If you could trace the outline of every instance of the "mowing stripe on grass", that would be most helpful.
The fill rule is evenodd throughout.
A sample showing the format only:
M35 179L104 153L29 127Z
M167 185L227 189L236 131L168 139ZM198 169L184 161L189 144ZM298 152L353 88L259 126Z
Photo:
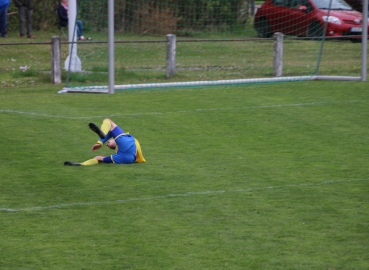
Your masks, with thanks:
M118 116L129 116L152 115L157 115L179 113L195 113L200 112L223 111L233 110L254 109L275 108L292 107L296 107L311 106L332 104L345 103L351 103L364 102L366 101L352 100L346 101L340 101L318 102L303 103L291 104L279 104L275 105L255 106L248 106L236 108L214 108L202 109L188 110L184 110L169 112L150 112L119 114L112 114L104 116L89 116L73 117L54 115L45 114L33 112L29 112L12 110L0 110L0 113L6 113L21 114L35 116L47 117L52 118L75 119L83 119L100 118Z
M202 191L204 192L189 192L181 194L172 194L160 196L154 196L139 198L133 198L122 200L109 201L101 202L78 202L74 203L62 204L47 206L38 206L23 208L16 209L6 208L0 208L0 211L11 212L33 211L42 210L53 209L57 209L78 206L82 206L103 205L112 204L127 203L137 201L143 201L163 199L179 197L186 197L200 195L210 195L226 193L235 193L248 192L268 190L275 189L292 188L297 187L307 187L325 185L332 184L347 183L361 181L368 181L369 179L350 179L348 180L331 180L325 181L318 183L308 183L293 185L295 184L280 186L271 186L265 187L244 189L232 190Z

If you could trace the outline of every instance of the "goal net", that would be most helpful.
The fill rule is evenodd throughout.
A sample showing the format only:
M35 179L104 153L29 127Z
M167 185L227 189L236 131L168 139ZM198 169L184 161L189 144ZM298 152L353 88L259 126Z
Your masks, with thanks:
M66 83L63 92L84 91L108 91L109 81L109 60L114 64L114 91L130 89L184 86L253 83L318 79L360 80L363 58L361 38L362 32L362 14L354 11L342 0L268 0L257 6L253 0L159 0L155 1L139 0L78 0L77 19L82 20L84 25L84 35L91 40L77 41L76 46L69 46L79 58L81 63L81 70L76 72L71 69L65 72ZM108 11L109 1L114 2L114 58L109 57L108 31L109 27ZM342 18L338 9L350 9L356 16ZM344 23L350 25L350 31L339 30ZM64 52L66 56L72 52Z

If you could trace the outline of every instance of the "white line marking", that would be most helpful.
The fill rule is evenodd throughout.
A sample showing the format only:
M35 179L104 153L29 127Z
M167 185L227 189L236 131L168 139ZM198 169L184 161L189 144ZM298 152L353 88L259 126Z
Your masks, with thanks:
M84 119L99 118L119 116L130 116L153 115L161 115L179 113L195 113L200 112L223 111L239 110L250 109L258 109L273 108L294 107L311 106L331 104L348 103L353 103L364 102L357 100L351 100L347 101L339 101L319 102L288 104L267 105L263 106L248 106L236 108L216 108L202 109L188 110L184 110L169 112L150 112L119 114L112 114L104 116L89 116L73 117L54 115L45 114L33 112L29 112L13 110L0 110L0 113L6 113L21 114L35 116L47 117L51 118L74 119Z
M78 202L66 204L62 204L47 206L38 206L22 208L17 209L5 208L0 208L0 211L9 212L15 212L32 211L52 209L57 209L78 206L82 206L103 205L112 204L127 203L137 201L143 201L163 199L179 197L186 197L200 195L209 195L227 193L238 193L258 191L274 189L278 189L299 187L303 187L325 185L331 184L346 183L361 181L368 181L369 179L353 179L351 180L333 180L325 181L318 183L314 183L294 184L282 186L271 186L265 187L244 189L232 190L227 191L225 190L210 191L198 192L189 192L181 194L172 194L160 196L154 196L139 198L134 198L111 201L99 202Z

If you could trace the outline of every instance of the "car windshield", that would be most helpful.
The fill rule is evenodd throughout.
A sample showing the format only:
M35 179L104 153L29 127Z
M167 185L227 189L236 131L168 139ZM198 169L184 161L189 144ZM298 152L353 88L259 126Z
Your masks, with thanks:
M341 10L352 10L352 7L347 4L344 0L312 0L316 7L320 9L324 9Z

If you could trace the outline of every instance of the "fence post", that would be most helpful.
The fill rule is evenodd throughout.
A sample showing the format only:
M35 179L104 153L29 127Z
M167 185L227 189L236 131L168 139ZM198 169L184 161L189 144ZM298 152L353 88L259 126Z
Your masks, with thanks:
M169 34L165 37L167 37L166 63L166 74L167 78L169 78L175 75L176 71L176 36L172 34Z
M53 36L51 40L51 80L53 84L60 84L61 82L61 41L59 36Z
M278 77L282 76L283 70L283 41L284 37L283 33L277 32L274 35L274 61L273 66L274 72L274 76Z

